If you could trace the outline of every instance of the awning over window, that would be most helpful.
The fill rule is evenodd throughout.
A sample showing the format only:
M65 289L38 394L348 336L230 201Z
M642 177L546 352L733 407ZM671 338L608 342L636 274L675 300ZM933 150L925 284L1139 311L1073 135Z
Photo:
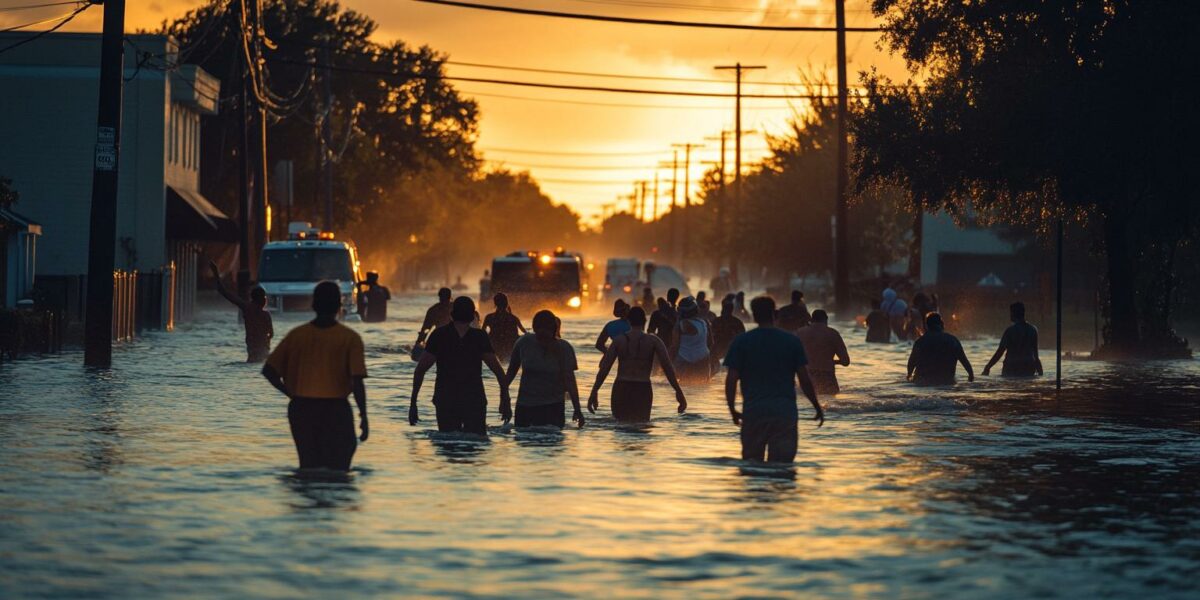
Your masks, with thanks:
M167 190L166 232L167 237L178 240L209 241L237 243L240 238L237 224L197 192L178 188L168 185Z
M0 207L0 223L6 223L14 227L19 231L25 232L36 235L42 234L41 226L35 223L31 220L16 213L8 209Z

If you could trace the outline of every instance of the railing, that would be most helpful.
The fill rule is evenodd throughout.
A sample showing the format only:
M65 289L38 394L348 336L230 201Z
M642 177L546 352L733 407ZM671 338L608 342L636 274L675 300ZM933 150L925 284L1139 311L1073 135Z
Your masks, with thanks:
M172 331L175 325L177 305L176 286L177 272L175 263L171 262L167 266L148 273L139 273L138 282L139 307L136 328L139 333L146 329Z
M138 272L117 270L114 274L113 292L112 335L113 341L127 341L133 339L137 332L137 288Z

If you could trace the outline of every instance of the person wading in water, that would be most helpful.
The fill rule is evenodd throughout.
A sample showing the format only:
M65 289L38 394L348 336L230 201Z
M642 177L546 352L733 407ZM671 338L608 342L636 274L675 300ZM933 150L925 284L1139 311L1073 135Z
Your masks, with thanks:
M974 372L959 340L954 336L944 331L944 321L939 313L933 312L926 316L926 333L913 344L907 367L908 379L920 385L949 385L955 383L955 374L957 363L961 363L968 374L968 381L974 381Z
M495 311L485 317L482 328L487 334L497 357L502 361L508 361L519 336L527 332L519 318L512 313L507 295L498 292L493 298Z
M451 314L452 322L434 330L414 372L409 414L410 426L419 422L417 402L426 372L436 364L437 374L433 398L439 432L462 432L487 436L486 407L487 401L482 379L482 364L486 364L495 375L500 387L500 417L507 422L511 417L508 386L504 371L484 331L470 327L476 316L474 301L464 295L453 302Z
M588 409L594 414L599 406L598 392L608 375L614 362L618 363L617 377L612 387L611 405L614 418L619 422L649 422L653 401L653 393L650 377L655 359L659 362L664 373L675 391L680 415L686 410L687 403L664 343L654 335L645 333L646 314L639 306L629 310L628 318L632 327L630 331L615 338L600 363L599 370L589 398Z
M338 284L324 280L314 288L312 306L317 318L292 329L270 355L262 371L263 376L277 389L289 398L288 418L301 469L320 468L344 471L349 469L357 446L351 409L346 399L352 392L359 411L361 435L357 441L366 442L369 434L364 380L367 376L362 338L354 331L337 321L341 307L341 292Z
M808 325L797 330L796 334L804 345L806 356L809 360L808 369L816 390L820 394L838 394L840 389L835 370L837 364L845 367L850 365L850 360L844 340L838 331L828 326L828 316L826 310L818 309L811 314L811 321Z
M565 426L565 406L564 395L569 395L574 409L572 419L582 428L584 424L575 372L578 368L574 350L570 343L558 337L559 320L551 311L543 310L535 314L533 321L534 333L523 336L516 344L507 373L507 381L510 386L518 372L522 372L516 406L515 427L554 426L561 428Z
M366 287L364 291L360 286L358 308L363 322L384 322L387 318L387 303L391 299L390 290L386 287L379 284L379 274L375 272L368 272L365 281L360 285Z
M274 334L272 317L265 308L267 304L267 297L264 289L256 285L250 292L250 301L246 302L230 292L224 287L219 270L214 262L210 261L209 266L215 280L218 293L228 301L236 306L241 313L245 331L245 341L247 349L247 363L262 363L270 353L270 344Z
M1026 377L1043 375L1043 369L1038 353L1038 329L1025 321L1025 305L1021 302L1010 304L1010 318L1013 323L1004 333L998 348L981 373L989 377L991 368L1003 357L1002 376L1011 376Z
M603 328L596 341L595 346L601 353L606 352L609 341L614 338L632 329L627 319L627 317L630 307L623 299L617 299L614 304L613 315L615 319L608 322Z
M714 344L712 332L707 322L699 316L699 308L697 303L690 295L679 303L680 319L676 325L670 350L674 366L680 379L686 383L705 383L711 378L711 350Z

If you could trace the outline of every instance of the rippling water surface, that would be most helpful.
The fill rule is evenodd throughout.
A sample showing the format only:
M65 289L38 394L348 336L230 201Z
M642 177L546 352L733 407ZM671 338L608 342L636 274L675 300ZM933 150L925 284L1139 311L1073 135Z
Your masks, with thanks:
M504 597L1025 597L1195 597L1200 591L1200 370L1194 361L1131 365L1067 362L1067 391L1056 397L1052 377L1031 382L985 378L943 389L918 389L902 382L908 345L866 346L850 323L835 323L847 337L854 365L840 372L845 393L828 402L826 426L801 423L801 450L794 468L768 468L740 463L737 431L727 417L719 383L688 389L689 414L676 416L669 387L659 382L653 423L639 429L619 429L608 415L608 391L586 428L559 433L494 430L489 442L436 435L427 387L418 428L405 422L413 363L406 356L425 297L402 297L387 324L353 324L367 344L372 432L348 477L317 480L297 477L283 399L246 363L234 313L213 308L175 334L153 334L118 351L111 373L87 373L79 353L0 365L0 597L261 597L398 595ZM600 355L590 346L603 318L566 318L563 332L579 352L581 390L586 399ZM968 355L980 371L996 340L967 341ZM277 320L280 335L301 319Z

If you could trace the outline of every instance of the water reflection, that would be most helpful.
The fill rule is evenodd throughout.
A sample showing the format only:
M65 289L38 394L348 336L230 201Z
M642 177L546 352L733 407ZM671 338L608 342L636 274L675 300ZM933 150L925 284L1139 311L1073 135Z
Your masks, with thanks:
M483 452L489 448L491 442L488 437L458 432L431 432L428 437L436 453L444 458L450 463L475 464L479 463L479 459Z
M349 472L320 469L297 469L280 476L280 480L296 497L295 501L288 503L293 510L302 511L317 509L329 509L358 510L362 497L356 482L358 472L354 470Z

